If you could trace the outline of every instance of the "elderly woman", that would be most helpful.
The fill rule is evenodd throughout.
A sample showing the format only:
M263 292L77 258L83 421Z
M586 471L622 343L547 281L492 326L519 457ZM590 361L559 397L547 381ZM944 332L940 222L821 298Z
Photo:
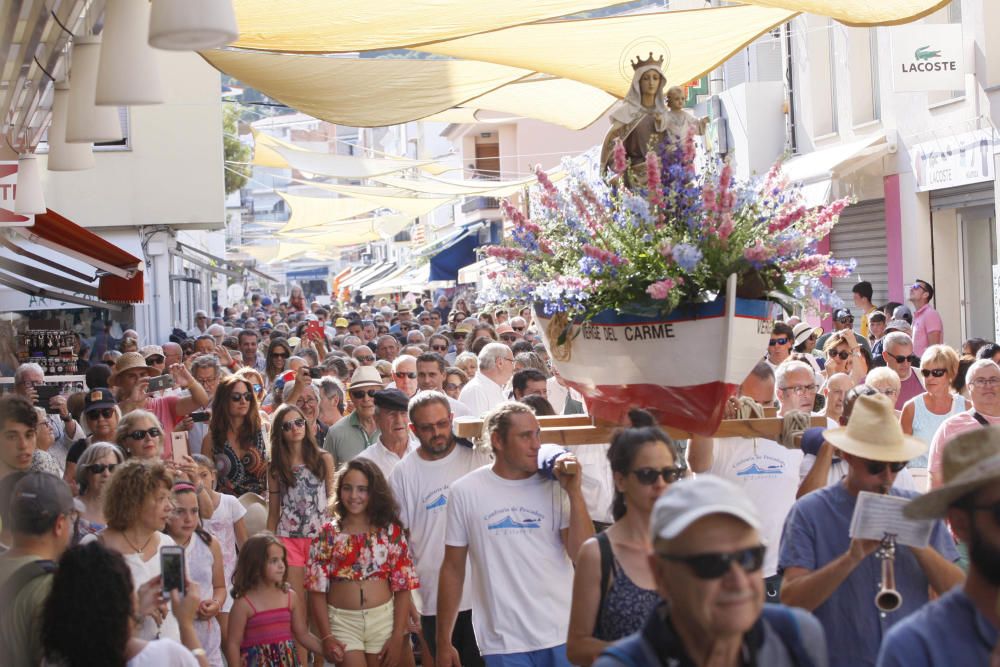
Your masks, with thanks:
M108 527L94 535L89 535L81 541L85 544L96 539L106 547L121 554L124 558L136 585L140 586L161 575L159 551L162 546L175 546L175 542L162 531L173 508L171 493L173 479L165 466L157 462L130 460L117 468L105 487L103 507ZM179 642L180 634L176 620L170 612L164 614L158 607L139 621L138 637L149 640L164 636Z
M374 366L379 374L384 384L387 384L393 381L392 372L392 365L389 361L382 359L375 362Z
M468 377L464 371L456 367L448 367L446 370L445 379L443 385L444 390L447 395L454 400L458 400L460 393L462 389L468 381Z
M457 356L455 361L454 366L462 370L470 380L474 377L478 370L478 359L476 355L470 352L464 352Z
M121 415L112 391L107 388L96 388L86 393L82 418L82 425L87 437L74 443L68 452L64 474L64 480L72 486L76 485L76 471L80 457L91 444L97 442L115 442L117 429Z
M116 430L114 440L124 453L126 459L136 459L146 461L161 461L163 452L163 429L157 417L152 413L145 410L134 410L121 417Z
M75 528L74 542L80 542L86 535L98 533L107 526L103 505L103 492L115 469L124 462L124 456L119 448L109 442L95 442L84 451L75 467L75 480L79 493L80 512Z
M880 393L888 397L895 403L899 395L901 387L901 383L897 373L893 370L887 367L879 367L870 371L866 376L864 384L874 389Z
M951 347L944 345L932 345L925 350L922 356L919 372L923 375L924 392L904 403L900 420L904 433L917 437L929 445L937 429L948 417L965 411L971 407L968 401L961 395L952 391L952 384L958 373L960 359L957 353ZM909 462L908 466L915 468L926 468L928 460L925 455Z

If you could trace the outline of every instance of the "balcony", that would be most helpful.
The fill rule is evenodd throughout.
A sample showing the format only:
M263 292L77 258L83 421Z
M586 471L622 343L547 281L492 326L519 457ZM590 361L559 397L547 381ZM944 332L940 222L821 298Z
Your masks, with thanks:
M482 196L476 196L472 197L466 197L461 206L463 217L462 224L466 224L478 221L489 221L498 220L501 218L499 198Z

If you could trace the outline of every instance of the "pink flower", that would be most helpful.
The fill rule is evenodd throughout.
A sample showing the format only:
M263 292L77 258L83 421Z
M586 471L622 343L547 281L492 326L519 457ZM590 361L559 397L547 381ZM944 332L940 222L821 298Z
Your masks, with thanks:
M503 199L501 202L501 208L505 216L512 221L515 225L520 226L524 220L524 215L518 208L512 205L508 199Z
M693 126L688 128L689 129L684 142L684 147L683 156L685 164L689 166L689 169L693 169L693 163L696 155L695 138L695 130Z
M620 138L616 138L613 147L613 165L612 167L615 173L622 174L628 167L627 155L626 150L622 141Z
M582 248L582 252L588 256L598 260L603 263L610 264L614 266L620 266L625 264L625 260L616 254L589 244L585 244Z
M764 245L760 239L757 239L754 245L744 251L744 257L752 263L764 263L772 259L775 253L772 249Z
M777 220L772 222L768 227L769 234L775 234L784 230L790 227L800 220L806 213L806 209L803 205L782 214Z
M735 224L731 214L728 211L723 214L719 225L717 231L719 238L724 241L732 234Z
M668 298L671 290L683 282L679 279L675 280L669 277L653 283L645 290L653 299L664 300Z
M526 253L522 249L512 248L501 246L489 246L486 250L486 254L492 257L496 257L508 261L514 261L525 258Z
M668 262L673 261L673 245L670 239L663 241L658 251L666 258Z
M647 185L649 192L649 202L654 206L662 206L664 202L663 198L661 176L661 165L659 157L653 151L649 151L646 155Z

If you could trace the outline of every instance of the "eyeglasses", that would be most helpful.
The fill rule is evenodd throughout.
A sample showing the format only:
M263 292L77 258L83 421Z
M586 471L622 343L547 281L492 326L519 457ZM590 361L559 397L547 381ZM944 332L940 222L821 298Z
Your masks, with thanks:
M118 464L89 464L85 467L89 473L96 474L101 474L105 472L113 472Z
M301 428L305 426L306 420L302 418L298 418L294 419L288 420L282 423L281 427L284 432L288 432L292 430L292 428Z
M135 441L144 440L147 436L150 438L157 438L163 433L158 427L152 427L145 430L136 430L127 434L127 437Z
M981 388L992 387L990 388L1000 385L1000 378L996 377L992 377L988 378L978 378L970 383Z
M882 474L886 467L888 467L892 473L897 473L906 467L906 462L894 462L866 461L865 465L868 473L874 476Z
M763 564L765 549L763 544L729 553L710 553L687 556L677 556L670 554L657 553L658 557L664 560L684 563L692 570L695 576L701 579L716 579L725 575L730 569L733 563L738 564L743 571L748 573L760 570Z
M461 389L462 385L458 383L444 383L443 388L447 391L456 391Z
M638 468L630 471L642 485L649 486L655 484L658 478L662 476L665 483L670 484L675 482L682 478L687 469L682 466L676 466L674 467L665 467L661 469L651 468Z
M851 356L850 352L842 350L839 351L835 350L829 350L828 355L831 359L838 358L843 361L847 360Z
M296 403L297 407L305 407L318 404L318 400L314 397L310 396L299 399Z
M877 389L881 394L890 397L894 397L899 395L899 390L892 388L887 388L883 389Z
M770 339L767 346L783 345L787 344L789 338L785 337L782 337L774 339Z
M45 383L42 381L24 380L19 383L23 388L30 389L41 386Z
M927 378L932 376L938 378L945 376L947 372L946 369L921 369L921 373L923 377Z
M106 419L110 419L115 412L113 408L103 408L101 409L94 409L86 413L86 417L90 419L95 419L99 417Z
M231 395L230 399L233 403L237 403L242 401L251 402L254 396L251 392L235 392Z
M803 385L784 387L780 389L783 391L793 392L796 395L801 395L809 393L815 393L817 390L817 384L809 384L807 385Z
M447 352L449 346L445 345L432 345L431 350L438 352Z
M414 423L414 429L421 433L429 434L437 431L450 430L451 424L451 419L445 419L434 423L430 423L420 424Z
M396 378L403 379L403 378L416 379L417 377L417 372L394 372L393 374Z
M370 398L374 398L376 394L379 390L374 389L368 390L358 389L360 390L352 390L349 392L352 399L357 400L362 400L366 395Z

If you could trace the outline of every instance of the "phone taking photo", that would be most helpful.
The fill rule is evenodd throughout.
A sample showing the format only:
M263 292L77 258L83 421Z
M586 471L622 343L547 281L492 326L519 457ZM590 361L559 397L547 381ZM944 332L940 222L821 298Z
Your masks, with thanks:
M183 458L190 455L188 433L183 431L175 431L171 433L172 439L171 459L175 462L183 462Z
M173 376L169 374L152 377L149 381L147 388L147 393L153 393L157 391L168 389L174 387L174 381Z
M169 598L171 590L177 590L182 597L186 594L185 579L185 566L184 549L178 545L160 547L160 559L162 583L162 598Z

